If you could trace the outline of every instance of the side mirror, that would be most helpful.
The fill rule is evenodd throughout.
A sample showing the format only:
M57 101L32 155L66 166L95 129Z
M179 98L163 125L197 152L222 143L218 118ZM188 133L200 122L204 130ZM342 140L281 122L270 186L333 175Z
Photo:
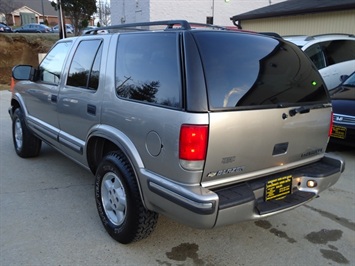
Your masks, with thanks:
M349 76L347 75L341 75L340 77L340 81L343 82L347 79L348 79Z
M16 65L12 70L12 77L16 80L32 80L34 73L34 69L32 66L28 65Z

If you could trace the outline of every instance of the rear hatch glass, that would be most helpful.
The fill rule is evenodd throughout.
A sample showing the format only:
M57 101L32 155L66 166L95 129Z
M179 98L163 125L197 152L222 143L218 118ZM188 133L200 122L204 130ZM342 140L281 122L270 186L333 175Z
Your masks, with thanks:
M217 185L224 182L224 178L234 181L240 179L246 179L272 172L280 171L284 168L303 164L324 153L327 144L331 110L329 96L322 79L313 64L298 47L278 39L259 35L228 32L194 32L194 37L200 53L206 80L210 114L210 123L209 142L203 180L208 185Z

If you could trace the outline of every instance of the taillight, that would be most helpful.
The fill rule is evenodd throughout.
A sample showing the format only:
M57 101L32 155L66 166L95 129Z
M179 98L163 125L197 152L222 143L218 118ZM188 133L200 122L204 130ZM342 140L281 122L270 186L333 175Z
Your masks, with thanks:
M186 168L197 168L192 166L190 162L199 162L201 168L201 161L204 161L206 157L208 137L208 125L193 125L185 124L181 126L180 132L179 151L179 159L185 161L184 165L190 165Z
M333 112L331 112L330 123L328 135L328 137L330 137L332 133L333 123Z

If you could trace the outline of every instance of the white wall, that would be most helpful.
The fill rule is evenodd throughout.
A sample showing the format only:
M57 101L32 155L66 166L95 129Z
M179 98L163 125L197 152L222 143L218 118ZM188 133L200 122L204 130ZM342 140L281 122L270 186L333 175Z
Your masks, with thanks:
M206 23L206 17L214 15L214 24L218 25L229 26L233 25L229 17L269 5L269 0L188 0L111 0L111 7L112 25L118 24L122 24L122 18L125 18L125 23L160 20L181 19L185 19L193 22ZM271 0L272 4L284 1L286 0Z

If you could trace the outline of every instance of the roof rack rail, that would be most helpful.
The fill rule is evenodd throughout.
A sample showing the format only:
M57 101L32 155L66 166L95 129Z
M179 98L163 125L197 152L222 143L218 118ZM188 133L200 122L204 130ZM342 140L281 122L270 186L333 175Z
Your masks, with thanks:
M194 22L189 22L190 26L191 27L196 26L194 27L199 27L204 28L202 27L208 28L222 30L231 30L225 27L215 25L211 24L207 24Z
M179 26L178 29L183 29L187 30L191 29L190 23L185 20L168 20L166 21L160 21L146 22L132 23L116 25L109 26L92 29L84 33L87 34L97 34L101 31L108 31L112 30L125 31L145 31L149 29L141 29L137 27L161 26L166 26L165 30L173 29L174 27Z
M227 31L232 30L225 27L210 24L206 24L194 22L189 22L185 20L167 20L165 21L158 21L148 22L132 23L116 25L101 27L93 29L87 31L84 35L89 34L100 34L100 32L105 31L106 33L112 31L145 31L149 30L148 27L152 26L166 26L165 30L180 29L185 30L189 30L193 27L200 28L207 28L221 30L225 30ZM148 28L140 28L138 27L146 27Z
M312 35L312 37L317 38L317 37L328 36L338 36L351 37L355 37L355 35L354 34L342 33L326 33L324 34Z

